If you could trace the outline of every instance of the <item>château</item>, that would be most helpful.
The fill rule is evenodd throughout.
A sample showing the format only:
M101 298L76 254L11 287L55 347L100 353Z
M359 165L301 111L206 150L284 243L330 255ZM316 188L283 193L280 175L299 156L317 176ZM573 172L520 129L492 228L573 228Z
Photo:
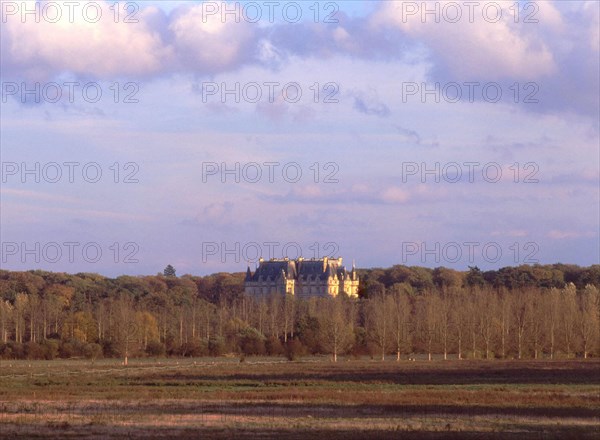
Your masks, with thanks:
M334 297L343 292L352 297L358 297L359 278L353 263L352 270L348 271L342 264L342 258L332 259L327 257L320 259L305 259L301 257L297 259L271 259L267 261L260 258L259 265L253 274L248 266L245 281L245 294L252 295L290 294L299 298L322 297Z

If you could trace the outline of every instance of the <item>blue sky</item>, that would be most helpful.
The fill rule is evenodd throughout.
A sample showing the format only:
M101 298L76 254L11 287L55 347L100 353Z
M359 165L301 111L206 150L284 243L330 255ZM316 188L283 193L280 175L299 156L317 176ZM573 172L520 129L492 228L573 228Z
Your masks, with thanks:
M71 21L64 2L38 2L39 17L22 14L23 2L2 2L1 222L2 268L121 274L154 274L172 263L179 273L206 274L221 271L242 271L260 253L263 257L340 255L362 267L406 265L495 268L524 263L599 264L599 4L595 2L482 2L471 18L465 2L430 2L425 16L420 2L299 2L302 18L292 23L297 3L279 2L269 23L269 2L158 2L118 3L118 20L111 2L98 1L103 15L93 24L94 8L78 2ZM243 15L259 11L263 19L254 22ZM127 12L137 23L124 22ZM222 15L226 8L239 14Z

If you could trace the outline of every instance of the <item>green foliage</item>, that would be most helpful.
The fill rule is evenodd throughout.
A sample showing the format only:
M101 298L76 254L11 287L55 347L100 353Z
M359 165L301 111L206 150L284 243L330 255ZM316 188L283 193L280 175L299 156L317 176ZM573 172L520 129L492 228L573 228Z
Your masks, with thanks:
M265 337L257 330L251 327L247 327L238 333L238 338L240 351L245 355L263 355L266 353L265 344Z
M170 264L166 266L163 272L164 276L167 277L174 277L176 276L176 272L175 268L171 265Z
M82 352L84 357L88 359L92 359L94 360L102 357L102 348L99 344L95 343L88 343L83 346L83 348Z
M476 287L481 287L485 284L485 280L482 271L476 266L469 266L469 271L466 276L465 280L467 286L473 287L478 286Z

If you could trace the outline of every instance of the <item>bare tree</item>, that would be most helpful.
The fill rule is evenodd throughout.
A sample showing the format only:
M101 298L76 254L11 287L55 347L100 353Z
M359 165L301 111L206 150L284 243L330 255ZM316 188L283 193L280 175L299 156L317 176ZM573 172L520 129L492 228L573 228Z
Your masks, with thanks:
M317 313L317 317L319 324L319 338L323 347L331 353L333 361L337 362L338 354L344 353L352 344L354 339L353 324L349 318L348 313L348 308L345 303L346 299L341 296L333 298L322 298L318 300L319 306Z
M507 340L511 334L509 332L511 323L510 321L512 310L512 297L505 289L499 294L498 307L498 312L499 316L497 321L496 321L499 326L500 338L500 347L502 360L506 358L506 352Z
M448 360L448 345L452 322L452 303L448 291L442 291L439 296L439 300L437 303L437 317L443 351L444 360Z
M479 324L480 324L478 307L475 300L476 296L476 290L471 288L467 302L465 305L466 318L466 322L471 345L472 358L477 358L477 342L479 331Z
M587 285L579 297L579 308L578 319L579 323L578 327L583 345L584 358L588 358L590 347L593 347L598 338L598 335L600 331L599 324L599 317L598 313L600 305L600 297L598 289L595 286Z
M468 329L467 327L470 309L467 305L467 301L466 292L462 289L461 289L454 293L451 302L451 313L454 331L456 336L457 350L457 356L459 360L463 358L463 346L464 336Z
M543 312L545 318L546 328L546 333L549 340L550 348L549 346L550 354L550 358L554 359L555 354L558 329L560 325L560 315L559 311L561 299L561 292L557 288L553 288L547 293L546 297L545 306Z
M528 296L526 292L517 292L513 295L514 299L514 323L516 327L517 351L518 359L522 359L523 355L526 332L529 331L531 311L531 304L527 296Z
M282 306L282 301L281 294L274 292L269 297L269 322L270 332L271 336L275 338L279 337L280 333L281 314Z
M428 359L430 362L432 359L433 343L437 332L439 317L438 309L440 306L441 301L438 295L432 292L425 292L419 299L417 305L417 315L421 324L420 328L420 332L427 347Z
M396 344L396 360L400 362L402 347L408 343L409 333L409 327L411 311L411 306L408 294L401 284L395 284L392 288L391 298L393 302L393 325L394 337Z
M4 343L8 343L8 329L11 317L13 313L13 307L8 301L4 301L0 300L0 340Z
M561 297L560 306L562 317L562 332L565 352L567 357L571 357L574 341L576 329L578 311L576 293L576 288L573 283L569 283L561 292Z
M115 304L115 310L116 318L113 324L113 335L119 347L124 360L123 365L127 366L132 347L136 342L138 338L138 327L136 323L135 311L133 305L133 301L128 295L122 294Z
M394 313L394 302L392 296L386 296L384 292L370 299L367 304L367 310L366 315L368 336L374 341L381 351L381 361L385 360L386 351L391 347L392 339L394 332L393 327Z
M491 348L493 333L493 331L496 325L497 299L493 292L489 291L479 291L476 297L476 303L480 311L479 314L479 326L480 332L485 348L485 358L490 360L491 354Z
M29 301L29 295L22 293L18 293L16 296L14 306L14 314L15 336L15 341L22 344L25 330L25 321L24 317Z
M295 299L292 294L286 293L283 299L281 315L283 316L283 326L284 342L287 342L288 338L288 333L293 339L293 334L295 311Z

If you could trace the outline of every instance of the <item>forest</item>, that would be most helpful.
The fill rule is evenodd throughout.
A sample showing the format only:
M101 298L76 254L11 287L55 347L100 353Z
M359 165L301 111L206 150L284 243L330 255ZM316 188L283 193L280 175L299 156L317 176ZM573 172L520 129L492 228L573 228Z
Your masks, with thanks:
M600 265L585 267L561 264L508 267L486 272L471 266L467 272L440 267L435 269L397 265L386 269L359 269L360 282L359 299L352 299L342 294L335 298L315 298L305 300L277 295L251 298L243 294L244 273L219 273L207 276L177 275L171 266L158 275L106 277L91 273L66 274L36 270L24 272L0 270L0 359L121 358L124 364L133 357L239 356L241 360L252 355L286 356L290 359L311 355L328 355L335 362L339 356L403 360L422 359L558 359L600 357Z

